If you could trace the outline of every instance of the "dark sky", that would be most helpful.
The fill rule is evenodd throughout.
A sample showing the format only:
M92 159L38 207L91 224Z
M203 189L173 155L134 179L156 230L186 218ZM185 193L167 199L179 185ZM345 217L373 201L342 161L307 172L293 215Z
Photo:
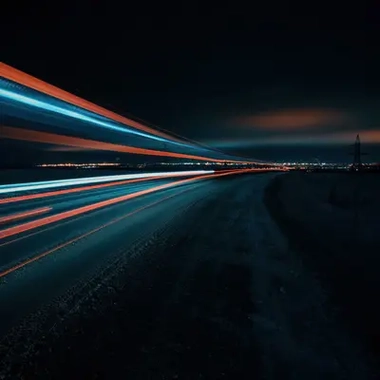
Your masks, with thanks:
M380 152L376 143L380 143L380 54L378 46L380 7L366 2L335 7L332 2L316 2L301 6L269 2L264 6L250 8L236 1L207 5L203 2L179 2L168 4L141 2L117 7L106 1L80 1L72 4L52 2L45 6L35 3L28 8L2 9L2 33L1 60L22 70L96 103L124 114L132 114L168 130L235 154L242 154L261 159L315 159L344 161L348 159L346 149L360 131L364 143L371 144L371 161L380 161Z

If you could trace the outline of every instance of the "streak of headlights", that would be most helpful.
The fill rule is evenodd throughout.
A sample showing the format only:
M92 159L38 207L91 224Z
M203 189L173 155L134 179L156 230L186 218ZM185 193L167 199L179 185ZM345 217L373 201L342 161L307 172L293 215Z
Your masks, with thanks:
M0 194L5 194L24 191L39 190L62 187L67 187L88 184L100 183L133 179L155 177L166 178L164 177L187 176L192 176L210 174L214 173L214 170L208 171L196 171L168 172L148 173L136 174L120 175L108 176L92 177L72 179L59 180L35 182L15 184L0 185Z
M157 186L125 195L84 206L39 219L12 227L0 231L0 240L6 238L41 227L54 223L62 221L72 217L77 216L109 206L113 205L135 198L162 190L171 188L188 183L191 183L200 180L225 176L250 172L250 170L238 170L234 172L218 173L179 180L166 184Z

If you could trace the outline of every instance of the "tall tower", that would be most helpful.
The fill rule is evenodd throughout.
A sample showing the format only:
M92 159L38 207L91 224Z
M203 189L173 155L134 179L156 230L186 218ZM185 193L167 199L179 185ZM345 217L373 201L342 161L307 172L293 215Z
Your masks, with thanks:
M355 141L354 148L353 170L360 170L361 166L362 166L361 157L361 146L359 134L358 134Z
M354 148L354 152L350 154L354 156L353 163L351 167L351 170L355 171L359 171L363 169L362 160L362 156L369 154L367 153L362 152L361 148L361 144L359 134L358 134L355 141L355 144L353 144Z

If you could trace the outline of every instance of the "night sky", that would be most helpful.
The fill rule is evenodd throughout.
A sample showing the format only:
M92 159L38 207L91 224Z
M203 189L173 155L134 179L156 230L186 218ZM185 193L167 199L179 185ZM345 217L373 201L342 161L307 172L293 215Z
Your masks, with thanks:
M292 6L277 3L251 8L232 1L226 6L216 3L212 7L200 2L175 2L164 8L160 2L155 5L145 2L118 8L99 1L79 1L74 5L52 2L47 6L35 4L29 8L5 9L1 16L4 32L0 52L2 61L91 101L125 115L131 114L160 127L233 154L271 160L305 160L348 161L350 146L359 132L369 154L368 161L380 161L380 51L378 44L380 6L362 5L334 7L331 2Z

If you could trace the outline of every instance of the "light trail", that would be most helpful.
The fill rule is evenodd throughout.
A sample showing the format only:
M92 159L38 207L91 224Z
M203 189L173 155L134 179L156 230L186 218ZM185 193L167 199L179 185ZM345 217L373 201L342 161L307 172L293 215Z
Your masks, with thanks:
M172 195L166 197L142 207L139 208L122 216L112 220L111 221L96 228L86 233L82 234L51 249L34 257L24 261L4 271L0 272L0 279L16 271L53 253L78 241L99 231L105 228L118 222L134 215L142 211L158 204L173 197L181 194L191 189L186 189L182 191Z
M76 106L87 110L121 123L127 126L132 127L136 129L172 141L183 142L174 138L169 135L153 129L146 126L131 119L123 117L111 111L105 109L70 93L36 78L12 67L1 62L0 63L0 76L7 79L40 92Z
M0 204L6 204L43 198L47 197L51 197L68 194L85 191L87 191L115 186L134 183L158 179L162 179L163 177L157 177L153 176L151 177L141 178L129 180L113 182L102 184L85 186L81 187L77 187L72 189L68 189L52 191L40 193L24 195L6 198L0 199ZM254 169L249 169L255 172L280 171L282 169L265 169L258 168ZM163 178L179 177L185 176L186 175L173 172L173 174ZM229 173L236 172L236 170L221 170L216 173ZM199 174L199 172L191 172L194 174Z
M99 120L93 117L82 114L79 112L68 110L61 107L56 106L27 96L15 93L11 91L5 90L0 88L0 96L20 103L40 109L56 113L90 123L102 127L120 132L134 134L143 137L163 142L168 142L172 143L172 141L154 135L150 135L142 132L124 127L120 127L111 123Z
M51 211L53 209L50 207L44 207L42 208L41 208L24 212L22 212L10 215L3 217L0 218L0 224L8 223L34 216Z
M231 162L241 164L252 164L255 162L220 159L216 159L203 156L192 155L172 152L147 149L92 140L68 136L65 136L52 133L29 130L14 127L4 126L5 125L1 126L0 125L2 138L6 138L23 141L33 142L56 145L69 146L97 150L112 151L120 153L125 153L142 155L189 159L199 161L204 161L218 163L227 163Z
M3 243L0 243L0 248L2 247L27 238L46 231L59 227L58 225L54 225L48 227L20 237L16 238L13 240L7 241ZM12 198L8 198L6 199L0 200L0 204L3 203L8 203L5 201L11 201L15 198L15 201L21 200L27 200L31 197L39 197L40 195L44 196L44 195L49 193L34 194ZM104 187L116 184L120 184L120 182L117 183L97 185L88 187L92 188ZM128 183L135 182L145 181L156 178L151 177L146 179L129 180ZM224 170L222 171L218 171L218 173L232 173L234 170ZM70 220L66 220L60 224L61 225L65 224L70 222ZM71 192L76 191L76 189L68 189L67 191ZM61 191L50 192L54 194ZM60 194L55 194L58 195Z
M153 173L133 174L123 175L105 176L81 178L59 180L35 182L14 184L0 185L0 194L4 194L25 191L49 189L50 188L65 187L96 183L100 183L133 179L144 179L152 177L163 178L179 176L191 176L215 173L211 170L209 171L187 171L172 173L174 172L163 172Z
M51 104L47 102L35 99L29 96L16 93L7 89L0 89L0 94L14 101L54 112L88 122L98 126L129 133L171 144L174 144L202 151L206 154L216 154L215 150L209 148L185 138L154 129L138 121L122 116L56 87L23 72L1 62L0 63L0 77L30 88L39 92L93 113L106 118L111 122L100 120L94 117ZM217 160L207 157L207 160L217 162L246 162L243 160L236 160L237 156L233 159ZM125 128L112 124L113 122L124 124ZM183 156L180 158L189 158L189 157ZM217 153L224 155L221 151ZM142 153L133 152L137 154L144 154ZM164 154L157 154L161 156Z
M63 212L19 225L8 228L0 231L0 239L8 238L17 234L32 230L36 228L44 226L92 211L123 202L137 197L184 184L196 181L197 180L209 178L214 178L223 176L243 173L253 171L249 169L244 169L234 172L220 173L205 175L193 178L176 181L168 184L161 185L148 189L107 200L84 206L71 210Z
M62 195L79 192L97 189L103 188L120 185L146 181L152 180L163 177L148 177L146 178L138 179L121 181L102 184L85 186L77 188L61 190L52 191L41 193L32 194L13 197L8 198L0 199L0 204L6 204L37 199Z

